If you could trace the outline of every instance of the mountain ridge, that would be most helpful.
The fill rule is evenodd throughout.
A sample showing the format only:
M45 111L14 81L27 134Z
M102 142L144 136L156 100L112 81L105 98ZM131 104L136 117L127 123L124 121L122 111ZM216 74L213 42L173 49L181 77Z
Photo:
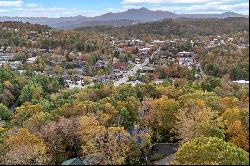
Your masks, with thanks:
M119 12L115 13L111 12L106 13L99 16L92 17L88 17L80 15L67 17L52 18L46 17L15 17L1 16L0 21L15 21L28 22L32 23L37 24L47 25L54 28L63 29L72 29L84 26L108 25L117 26L125 26L134 24L139 23L157 21L165 19L190 18L214 18L221 19L231 17L248 17L248 15L244 15L232 12L227 12L219 14L177 14L172 12L159 10L153 11L144 7L137 9L129 9L123 12Z

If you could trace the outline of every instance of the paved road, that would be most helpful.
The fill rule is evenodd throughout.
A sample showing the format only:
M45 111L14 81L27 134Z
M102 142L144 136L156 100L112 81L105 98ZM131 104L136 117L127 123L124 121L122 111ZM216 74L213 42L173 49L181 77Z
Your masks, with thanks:
M15 102L16 103L14 103L9 107L9 111L12 113L14 113L17 106L19 102L18 98Z
M173 161L175 156L174 153L176 153L177 150L179 145L178 144L168 143L157 143L155 144L154 144L150 152L149 156L151 157L157 154L164 154L165 157L163 159L156 161L150 164L155 165L170 165L171 161Z
M160 160L153 163L153 165L171 165L171 163L174 159L174 154L173 154L171 155L170 155Z
M202 68L200 63L198 63L198 67L202 76L205 76L205 74Z
M135 65L135 67L129 71L128 72L124 77L119 80L114 82L114 86L118 86L128 81L129 81L129 77L135 75L139 69L141 69L149 63L149 59L147 59L149 58L145 59L144 63Z
M141 69L149 63L149 58L148 58L141 64L136 64L134 68L133 67L130 71L129 70L125 76L117 81L116 80L113 84L115 85L113 86L118 86L128 81L129 81L129 77L132 76L134 76L137 72L140 68ZM91 84L83 86L79 85L71 84L69 84L69 88L77 88L82 89L93 86L94 84L95 83L91 83Z

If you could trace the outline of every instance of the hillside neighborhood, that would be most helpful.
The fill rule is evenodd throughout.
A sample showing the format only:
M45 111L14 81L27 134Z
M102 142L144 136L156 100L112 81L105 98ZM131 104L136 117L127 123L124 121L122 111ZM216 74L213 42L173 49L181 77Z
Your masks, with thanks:
M228 37L222 39L221 36L216 36L210 41L195 41L185 38L169 40L162 40L157 39L150 42L146 42L139 39L120 40L111 36L105 37L114 47L114 52L116 56L110 61L106 59L98 59L94 65L89 67L98 70L96 71L109 68L105 75L96 75L88 77L87 81L84 80L84 70L86 63L80 52L70 52L69 54L75 55L74 59L70 63L72 72L70 72L61 68L60 76L64 78L65 82L65 86L82 88L85 86L98 82L105 83L110 82L117 86L124 83L134 84L133 85L144 82L136 78L134 79L131 78L139 74L144 77L151 76L149 81L159 82L159 78L152 78L153 74L159 66L163 66L176 65L186 67L190 70L195 70L195 78L201 78L204 74L202 68L196 53L185 50L178 51L177 46L183 44L190 44L193 48L196 44L206 49L223 45L232 44L239 48L249 48L249 45L241 44L242 45L233 44L234 38ZM10 46L2 46L0 50L0 66L7 64L14 70L22 72L29 66L35 65L41 57L38 55L45 53L50 55L50 59L46 67L43 72L34 70L34 71L45 75L51 76L60 75L54 70L59 66L63 66L67 60L64 54L59 55L55 53L55 50L49 49L31 49L26 51L31 52L31 57L22 58L21 60L18 60L18 52ZM35 31L28 31L27 39L35 43L37 38L41 36ZM2 30L14 31L18 33L19 29L1 27ZM248 84L248 81L240 80L233 80L234 83L244 84ZM49 38L50 31L42 34L44 38ZM167 47L171 49L163 52L162 47ZM172 78L174 82L174 77Z

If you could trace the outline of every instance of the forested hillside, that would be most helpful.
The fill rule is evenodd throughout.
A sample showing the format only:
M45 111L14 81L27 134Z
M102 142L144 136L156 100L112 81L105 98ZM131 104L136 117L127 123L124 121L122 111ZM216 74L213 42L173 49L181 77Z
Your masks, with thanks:
M200 36L204 36L224 34L232 34L238 32L249 31L249 20L246 18L236 18L214 19L186 19L167 19L163 21L154 22L150 23L144 23L136 25L125 27L117 28L109 26L102 26L90 27L80 28L77 30L86 31L93 31L97 32L108 33L114 36L118 36L122 38L135 37L141 37L145 35L162 36L169 37L173 36L177 37L192 37L200 35Z

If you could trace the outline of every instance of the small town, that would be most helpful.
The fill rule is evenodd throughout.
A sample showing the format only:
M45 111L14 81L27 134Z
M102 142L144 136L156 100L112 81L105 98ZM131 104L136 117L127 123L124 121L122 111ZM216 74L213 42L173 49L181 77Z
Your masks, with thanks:
M177 0L172 2L167 0L95 0L87 1L77 0L73 1L57 0L0 0L0 165L249 165L249 2L244 0L218 1L214 0L198 1Z
M111 36L105 36L105 39L113 45L114 49L114 56L111 61L104 58L97 59L92 66L87 66L85 58L81 52L68 52L67 55L61 54L57 54L57 51L52 49L32 48L31 49L21 48L20 49L30 53L31 56L19 57L20 52L19 52L10 46L2 46L0 50L0 66L7 64L14 70L21 72L31 68L37 73L49 76L59 76L63 77L66 86L70 88L83 88L90 85L90 86L97 82L104 83L112 83L116 86L125 83L134 85L138 84L151 82L160 83L164 80L160 77L154 77L154 74L158 67L164 66L177 65L195 71L194 75L195 79L201 78L204 74L200 63L196 53L185 50L178 51L178 45L189 44L191 48L197 45L207 49L218 46L232 44L239 48L249 48L249 44L242 44L240 45L234 44L234 38L228 37L215 36L212 40L207 42L199 40L195 41L185 38L162 41L158 39L152 41L148 43L139 39L121 40ZM39 60L44 54L49 55L50 58L43 71L35 69ZM36 39L40 37L36 31L28 31L27 40L31 41L33 44L37 42ZM245 84L249 84L249 81L241 80L233 80L233 83ZM18 33L18 29L2 27L1 29L11 31ZM50 32L46 32L41 35L46 38L49 38ZM88 73L89 67L91 71L95 71L96 75ZM71 57L72 61L68 63L67 56ZM171 48L168 50L163 50L163 47ZM170 77L173 81L175 77ZM70 66L68 69L65 65ZM105 73L102 75L97 73Z

